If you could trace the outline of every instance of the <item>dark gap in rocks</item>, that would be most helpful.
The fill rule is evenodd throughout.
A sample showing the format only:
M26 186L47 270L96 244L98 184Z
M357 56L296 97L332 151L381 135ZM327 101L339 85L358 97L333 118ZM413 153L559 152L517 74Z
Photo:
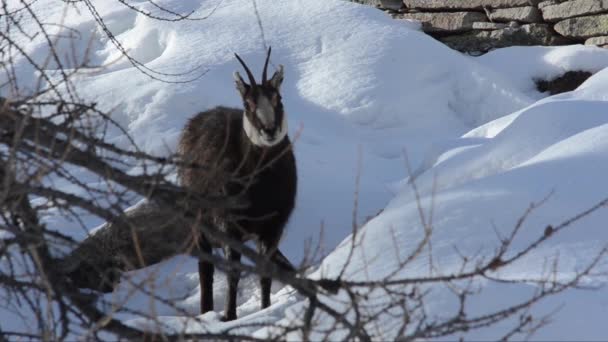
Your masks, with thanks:
M578 71L568 71L561 76L558 77L551 80L536 79L535 82L538 91L543 92L548 92L553 95L574 90L590 77L594 74L587 71Z
M404 13L447 13L468 12L472 12L487 13L481 8L431 8L427 9L415 8L404 7L399 10L399 12Z

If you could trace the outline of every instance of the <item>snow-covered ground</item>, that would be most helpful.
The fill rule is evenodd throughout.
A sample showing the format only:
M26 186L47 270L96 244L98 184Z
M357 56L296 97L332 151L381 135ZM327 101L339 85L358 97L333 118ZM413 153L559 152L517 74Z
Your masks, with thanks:
M361 230L363 238L346 274L351 279L377 279L394 270L398 254L407 255L423 236L416 198L409 180L414 176L425 212L433 217L433 257L440 270L447 273L460 265L457 250L469 254L493 251L498 243L496 231L507 232L531 203L550 198L527 219L517 246L538 235L547 224L557 224L608 196L603 176L608 174L608 73L608 50L584 46L504 48L474 59L453 51L424 34L409 22L396 21L377 9L337 0L256 0L264 34L258 25L252 0L202 1L164 0L156 2L181 14L195 9L195 17L211 16L198 21L162 22L145 17L113 1L95 1L107 25L132 55L151 69L165 73L194 72L171 80L182 81L205 72L203 76L187 83L165 83L150 79L125 60L99 29L87 10L66 10L55 1L40 0L33 5L50 22L64 22L82 33L73 39L59 38L60 54L68 65L87 48L91 64L108 66L79 75L80 95L95 101L129 131L141 149L159 156L174 152L178 135L186 120L195 113L218 105L240 106L231 73L240 68L232 53L239 53L256 74L260 74L267 45L273 46L272 66L284 64L283 102L289 117L290 135L298 137L295 142L300 184L296 208L280 248L296 264L304 255L306 242L321 243L326 256L315 275L333 276L341 269L349 249L356 174L360 172L358 219L361 223L374 216ZM548 242L524 260L504 271L500 276L514 279L538 276L547 258L559 255L559 276L565 279L588 262L608 240L605 224L608 214L604 208ZM154 309L167 325L194 331L219 329L246 322L273 322L292 317L302 300L287 288L276 286L272 307L258 312L257 282L249 277L241 282L239 322L219 323L215 313L202 316L204 324L186 320L176 311L139 293L128 298L128 306L147 311ZM608 333L604 317L608 317L608 290L573 291L541 303L538 313L548 313L561 306L552 323L533 337L540 339L605 339ZM146 272L158 272L155 288L190 313L197 314L199 293L195 260L181 256L133 274L144 277ZM550 97L535 90L534 79L555 77L565 71L579 69L598 72L575 91ZM530 285L519 285L504 289L489 284L474 308L480 312L520 298ZM428 275L428 257L421 257L402 272L403 277ZM42 62L47 54L42 37L27 43L31 55ZM436 291L431 314L441 315L453 305ZM23 59L16 62L21 79L34 79L35 73ZM85 235L74 223L64 222L64 231L80 239ZM497 330L471 332L470 338L499 338ZM223 303L223 279L216 280L216 311ZM109 133L108 140L126 147L129 143L118 131ZM392 337L391 321L387 318L377 336ZM130 291L125 283L107 299L127 296ZM156 14L158 9L143 0L135 4ZM91 228L100 222L95 218L84 218ZM143 323L129 315L124 317L132 324ZM366 263L368 272L356 272ZM608 265L602 263L599 270L608 271ZM601 278L588 279L596 284ZM51 217L49 222L63 222Z

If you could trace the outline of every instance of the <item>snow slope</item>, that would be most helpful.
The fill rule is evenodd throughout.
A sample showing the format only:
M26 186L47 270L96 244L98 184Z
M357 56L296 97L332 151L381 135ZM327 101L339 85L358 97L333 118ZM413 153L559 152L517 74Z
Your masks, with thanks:
M531 238L549 223L556 224L608 195L601 181L608 168L606 153L608 71L599 72L574 92L548 98L532 89L533 78L556 76L562 70L577 68L598 71L608 66L608 51L582 46L551 48L531 47L502 49L477 58L460 55L411 27L372 8L337 0L256 0L264 32L259 27L251 0L197 1L162 0L157 3L179 12L195 11L195 16L208 18L199 21L157 22L114 2L95 1L107 25L131 55L158 72L178 74L194 70L180 77L156 76L174 81L194 80L186 83L166 83L153 80L133 67L100 32L87 10L62 9L52 0L40 0L34 4L49 22L62 20L82 33L77 36L59 29L59 45L63 52L89 50L89 64L103 66L79 75L80 95L96 101L130 132L141 149L160 156L173 153L182 124L196 112L218 105L240 105L231 75L239 66L232 54L237 51L258 75L261 69L267 45L273 46L272 65L284 64L287 73L282 92L292 134L295 138L300 182L296 209L280 248L295 264L303 257L305 241L321 242L327 254L316 274L333 275L340 269L348 252L356 173L360 171L358 222L384 211L364 226L362 247L349 267L355 271L367 262L371 279L389 273L396 263L394 243L404 255L421 239L420 217L409 180L409 167L422 196L422 203L428 213L433 201L433 254L441 269L447 272L458 265L453 246L467 253L496 247L494 226L507 231L530 203L553 195L527 220L523 238ZM514 278L538 274L543 258L559 252L564 278L576 267L585 264L607 237L601 223L607 218L602 210L540 248L534 256L501 275ZM600 318L608 313L606 291L589 293L572 292L546 304L545 310L563 303L557 322L540 333L537 338L601 338L607 334ZM189 313L198 313L198 285L195 262L188 257L178 257L134 274L139 277L156 271L155 289ZM277 321L291 316L302 303L290 290L276 285L272 308L258 313L255 279L242 280L238 322ZM125 284L107 299L127 296L129 306L146 311L153 309L168 326L196 331L225 327L213 312L202 317L206 325L182 318L178 312L139 293L130 297L129 285ZM36 60L43 61L47 53L43 39L37 38L27 44ZM85 234L75 223L51 216L49 223L63 222L66 231L80 239ZM420 258L403 275L427 275L427 258ZM520 287L505 291L500 299L490 296L491 303L504 303L526 291ZM21 59L16 65L25 87L35 72ZM432 305L437 315L450 308L440 294ZM85 54L62 53L64 65L74 65ZM223 280L216 281L217 311L223 302ZM128 148L126 139L116 130L107 139ZM378 336L390 338L392 322L387 318ZM497 337L498 331L472 333L471 337ZM158 9L145 2L136 4L156 14ZM146 324L128 315L123 316L133 324ZM347 276L358 279L363 273L352 271ZM578 319L583 309L592 319ZM84 218L92 228L100 221Z

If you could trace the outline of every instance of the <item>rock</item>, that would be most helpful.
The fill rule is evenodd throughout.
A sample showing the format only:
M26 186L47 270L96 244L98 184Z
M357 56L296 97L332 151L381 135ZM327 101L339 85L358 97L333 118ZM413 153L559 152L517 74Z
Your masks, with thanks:
M595 14L597 13L608 12L608 0L571 0L573 1L568 1L558 4L550 5L542 8L542 15L545 21L554 22L564 19L578 16Z
M540 9L542 9L548 6L556 5L560 3L559 1L555 0L550 0L546 1L543 1L539 3L538 3L537 7Z
M527 6L536 6L540 0L403 0L406 7L410 8L432 10L480 10L484 8L503 8Z
M535 45L557 45L566 44L568 40L553 33L547 24L526 24L516 28L508 27L503 29L490 31L478 31L437 38L441 41L452 48L459 51L471 53L476 52L486 52L492 49L518 45L528 46Z
M568 71L561 76L548 81L546 80L537 80L535 81L537 89L541 92L548 92L552 95L574 90L579 87L582 83L592 76L592 72L582 71Z
M349 0L349 1L362 4L367 5L374 7L382 7L381 0Z
M380 7L384 8L385 9L395 10L396 11L401 9L404 5L403 1L401 0L380 0Z
M504 23L500 23L482 22L474 22L472 26L473 31L474 30L494 30L506 28L508 25Z
M604 36L608 31L608 14L598 15L571 18L560 21L554 26L554 29L563 36L573 38L580 38L582 39L597 36Z
M608 45L608 36L598 36L600 37L595 37L589 38L585 41L585 45L590 45L603 46L601 47Z
M526 23L530 23L541 22L542 18L541 13L538 8L530 6L524 7L508 8L488 10L488 14L491 21L506 22L513 21L517 21Z
M396 15L395 18L410 19L417 20L422 22L422 30L429 33L435 33L448 32L452 33L463 32L471 30L474 22L487 21L486 17L483 13L477 12L437 12L435 13L405 13Z
M555 5L568 1L571 1L569 0L544 0L546 1L540 0L542 1L538 3L537 7L540 9L541 9L548 6Z
M193 229L195 223L191 218L186 218L172 210L151 202L141 202L125 212L125 222L121 224L117 222L108 222L98 229L95 234L90 235L65 257L58 261L58 265L67 277L79 288L87 288L103 292L111 292L115 284L119 279L122 272L141 268L151 265L178 254L189 254L196 257L198 252L191 247L196 246L198 238ZM273 258L276 264L283 269L289 271L294 268L278 249Z

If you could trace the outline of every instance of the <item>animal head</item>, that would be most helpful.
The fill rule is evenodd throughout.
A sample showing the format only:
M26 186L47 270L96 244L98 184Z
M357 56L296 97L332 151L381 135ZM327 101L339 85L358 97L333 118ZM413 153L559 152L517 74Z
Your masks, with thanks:
M284 77L283 66L279 64L278 68L269 80L267 78L267 69L271 51L269 47L266 58L263 71L261 84L257 84L253 75L241 58L236 54L234 54L245 70L249 79L249 84L245 83L238 71L233 74L236 82L236 87L242 97L244 107L243 126L246 134L254 145L265 147L273 146L281 142L287 134L287 120L283 108L280 92L280 87Z

